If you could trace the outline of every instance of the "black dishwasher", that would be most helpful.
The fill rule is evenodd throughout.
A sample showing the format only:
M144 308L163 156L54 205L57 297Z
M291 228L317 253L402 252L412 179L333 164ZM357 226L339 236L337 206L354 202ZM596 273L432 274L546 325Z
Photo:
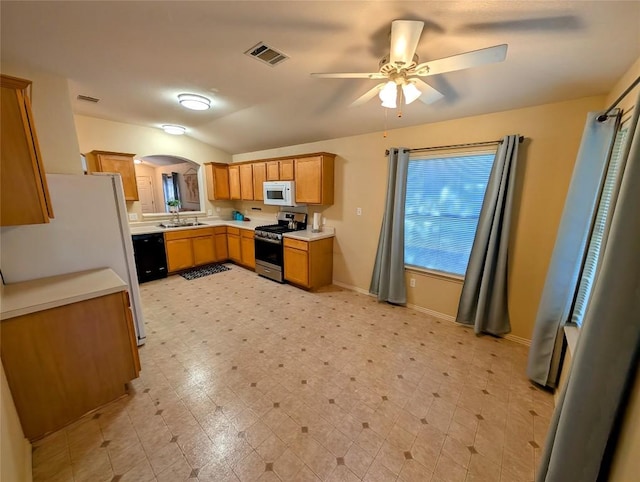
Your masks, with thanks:
M137 275L139 283L143 283L149 281L167 277L167 265L164 240L164 235L161 233L134 235L132 237Z

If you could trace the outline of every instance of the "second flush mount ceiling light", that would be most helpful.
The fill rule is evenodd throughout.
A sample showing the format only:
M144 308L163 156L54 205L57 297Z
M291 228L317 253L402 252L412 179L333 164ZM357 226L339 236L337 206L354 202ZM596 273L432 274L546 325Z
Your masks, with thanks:
M211 105L211 100L205 97L195 94L184 93L177 96L180 104L184 107L193 110L205 110L209 109Z

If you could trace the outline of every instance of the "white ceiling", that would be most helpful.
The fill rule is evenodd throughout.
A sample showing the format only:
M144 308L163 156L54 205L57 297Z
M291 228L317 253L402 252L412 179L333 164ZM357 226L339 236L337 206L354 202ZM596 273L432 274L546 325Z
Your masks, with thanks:
M379 1L267 1L15 2L1 1L1 60L49 71L69 79L74 113L151 127L167 123L185 125L189 135L233 154L384 130L385 114L377 99L355 109L347 106L376 83L365 79L311 79L310 72L377 72L379 59L388 52L390 24L393 19L423 20L426 24L417 51L421 62L503 43L509 44L506 62L434 76L424 79L447 96L429 107L418 101L406 107L400 120L390 110L387 128L396 128L606 93L640 55L640 1L431 1L409 2ZM261 40L291 57L274 68L243 54ZM176 96L184 91L212 97L214 108L202 112L188 111L177 105ZM97 105L75 100L78 93L102 99Z

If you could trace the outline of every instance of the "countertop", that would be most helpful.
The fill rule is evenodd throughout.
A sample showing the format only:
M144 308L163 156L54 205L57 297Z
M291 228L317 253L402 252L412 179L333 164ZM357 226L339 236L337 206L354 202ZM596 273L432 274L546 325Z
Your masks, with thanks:
M267 224L273 224L274 220L261 218L252 218L251 221L240 221L217 219L200 219L197 221L203 224L199 226L188 226L176 228L164 228L157 226L164 221L145 222L134 224L130 224L131 235L170 232L188 229L196 229L220 226L225 226L236 227L242 229L255 230L256 227ZM313 241L335 236L335 230L331 227L323 227L323 231L316 233L312 233L310 226L307 230L297 231L284 234L284 237L307 241Z
M5 320L27 314L49 309L119 292L127 289L127 285L115 272L108 268L102 268L27 281L0 286L0 319Z

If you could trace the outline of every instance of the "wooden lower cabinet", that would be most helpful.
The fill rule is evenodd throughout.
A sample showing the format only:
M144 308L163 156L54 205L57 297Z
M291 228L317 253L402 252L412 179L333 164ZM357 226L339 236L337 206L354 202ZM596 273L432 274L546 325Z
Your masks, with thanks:
M227 229L227 233L228 255L229 259L237 263L242 263L240 230L238 228L228 227Z
M215 243L215 237L211 235L203 236L195 237L191 239L192 243L194 263L195 266L216 262Z
M255 270L255 251L254 230L249 230L241 229L241 256L242 264Z
M319 240L309 242L284 237L284 279L299 286L309 289L317 289L332 283L333 247L333 238L326 238Z
M236 263L255 270L255 257L254 234L253 230L243 229L232 227L227 227L227 234L229 258Z
M215 251L216 261L224 261L229 259L227 240L227 229L224 225L220 227L214 227L214 237Z
M172 240L166 239L165 243L167 259L168 272L173 272L193 267L194 265L194 256L191 239L186 238L184 239L178 239Z
M125 394L125 384L139 375L140 364L127 292L123 291L12 318L2 321L1 355L8 382L25 436L32 441L73 422L89 412Z
M216 229L219 233L226 232L226 228L213 228L208 228L190 229L165 233L165 246L167 258L168 272L170 273L179 271L193 267L227 259L226 252L226 246L221 258L215 249L218 244L222 247L222 243L216 240Z

